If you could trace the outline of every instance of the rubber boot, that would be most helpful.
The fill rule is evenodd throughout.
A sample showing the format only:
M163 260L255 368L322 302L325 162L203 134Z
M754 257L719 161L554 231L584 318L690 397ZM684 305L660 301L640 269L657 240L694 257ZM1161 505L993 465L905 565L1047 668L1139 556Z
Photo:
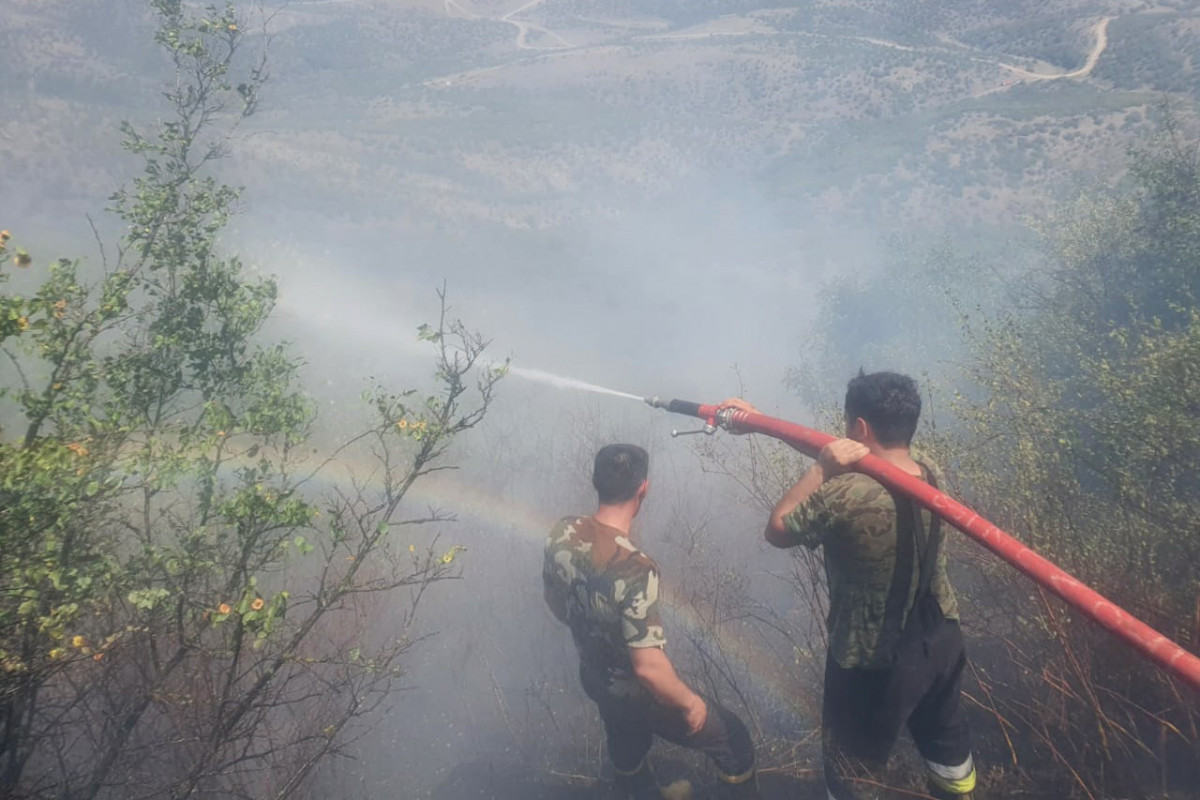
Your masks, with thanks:
M752 768L742 775L730 776L717 771L717 775L719 780L717 797L721 800L758 800L761 796L759 790L756 771Z
M659 786L648 759L644 759L633 772L623 772L614 766L615 786L619 793L632 800L692 800L692 786L688 780L677 780L664 787Z

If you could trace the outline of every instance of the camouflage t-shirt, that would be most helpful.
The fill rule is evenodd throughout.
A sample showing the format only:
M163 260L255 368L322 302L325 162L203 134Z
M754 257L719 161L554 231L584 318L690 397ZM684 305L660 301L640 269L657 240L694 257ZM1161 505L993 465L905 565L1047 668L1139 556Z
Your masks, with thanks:
M637 697L646 693L633 674L629 648L662 647L665 643L658 602L659 570L654 560L640 551L620 531L597 522L594 518L565 517L556 524L547 538L544 555L543 576L548 602L556 613L564 615L580 658L585 687L591 686L617 697Z
M912 564L901 625L912 608L919 585L920 561L913 548L898 546L896 503L891 492L873 479L855 471L831 478L783 520L793 539L792 543L814 549L822 545L829 592L828 633L830 655L841 668L887 668L892 661L894 638L885 634L885 610L893 582L905 579L896 569L898 555L905 553L904 561ZM944 532L931 579L931 591L947 619L958 619L957 601L946 574L945 536ZM919 461L932 473L939 487L946 484L936 465L924 457ZM923 509L921 516L927 532L931 523L931 512Z

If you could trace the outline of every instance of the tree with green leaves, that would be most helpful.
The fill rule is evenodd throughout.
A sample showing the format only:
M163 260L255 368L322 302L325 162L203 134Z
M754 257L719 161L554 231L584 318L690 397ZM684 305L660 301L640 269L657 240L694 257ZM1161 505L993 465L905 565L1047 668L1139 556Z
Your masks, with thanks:
M1158 145L1134 157L1127 187L1110 192L1094 191L1068 205L1044 226L1048 268L1026 284L1023 308L998 315L973 331L975 392L957 403L957 448L977 506L1053 560L1186 647L1200 645L1200 487L1196 470L1200 449L1200 261L1200 150L1181 133L1179 122L1167 114ZM1085 796L1149 796L1200 781L1200 707L1177 683L1109 637L1039 593L997 633L1015 646L1007 652L1015 669L996 671L997 712L1024 725Z
M384 704L403 673L403 656L420 638L415 614L425 590L455 574L459 551L417 531L453 519L443 511L408 512L412 486L445 468L450 443L483 420L505 369L480 360L488 342L449 315L443 293L439 321L418 331L435 358L435 388L424 394L376 387L365 393L372 422L326 457L314 457L315 404L299 384L300 359L283 344L262 341L261 331L277 299L275 281L251 277L239 259L223 255L219 240L240 193L211 174L241 120L253 113L267 75L264 55L247 58L244 25L230 5L193 12L178 0L152 0L160 25L155 39L173 63L166 121L150 128L124 125L125 150L142 161L142 176L113 196L112 211L128 228L119 249L97 277L72 260L53 262L34 294L0 293L0 347L6 360L0 466L0 793L30 797L183 797L220 794L283 798L297 795L320 763L344 745L361 719ZM0 247L0 282L12 268L42 267L5 232Z
M1117 188L1093 187L1036 225L1033 251L1019 257L1021 268L1006 274L952 249L939 248L917 258L902 250L886 269L860 283L840 282L827 292L815 349L791 377L806 399L818 402L810 388L843 381L856 369L900 368L920 376L937 426L921 430L920 445L949 469L957 496L1050 559L1191 650L1200 646L1200 486L1196 469L1200 450L1200 174L1199 147L1168 112L1158 141L1132 157L1129 173ZM985 772L1009 784L1023 780L1077 797L1160 797L1200 783L1200 706L1185 688L1000 561L961 539L955 542L959 589L973 663L971 691ZM772 461L759 457L748 474L770 476Z

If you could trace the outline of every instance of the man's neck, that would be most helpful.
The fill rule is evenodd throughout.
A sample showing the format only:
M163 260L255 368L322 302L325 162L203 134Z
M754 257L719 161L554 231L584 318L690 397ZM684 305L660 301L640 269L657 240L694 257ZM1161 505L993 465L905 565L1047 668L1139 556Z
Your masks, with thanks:
M602 524L620 531L627 537L629 536L632 522L637 512L636 506L632 501L617 505L600 505L592 517Z
M906 446L888 447L875 443L868 446L870 451L874 455L911 475L918 476L922 475L921 467L911 456L910 448Z

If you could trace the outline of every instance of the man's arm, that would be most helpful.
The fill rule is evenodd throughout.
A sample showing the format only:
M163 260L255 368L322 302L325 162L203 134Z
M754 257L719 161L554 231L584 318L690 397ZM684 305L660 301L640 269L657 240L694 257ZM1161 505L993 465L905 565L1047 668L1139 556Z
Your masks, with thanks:
M658 702L669 708L678 709L684 717L690 734L694 734L702 728L707 717L707 707L703 700L678 677L663 648L665 641L659 609L658 589L659 585L658 567L647 555L638 552L633 563L637 566L627 577L627 593L622 604L622 628L635 678Z
M795 547L799 543L787 528L785 518L799 506L810 498L825 481L824 469L818 460L802 477L778 502L771 513L764 535L767 542L776 547L783 548Z
M664 650L659 647L630 647L629 651L635 676L639 682L658 702L667 707L679 709L683 714L690 733L695 734L703 727L707 717L707 707L703 699L689 688L678 676Z
M556 619L565 624L570 624L567 613L567 591L563 581L559 580L558 571L554 560L556 552L548 546L544 553L542 576L543 580L543 596L546 604Z
M859 460L869 452L865 445L849 439L837 439L823 447L816 462L776 505L771 514L764 533L766 540L774 546L782 548L793 547L800 543L788 528L786 520L797 508L809 500L826 480L846 472Z
M565 624L569 624L566 609L565 599L560 592L555 589L548 580L544 580L544 590L543 595L547 605L555 617L561 622Z

